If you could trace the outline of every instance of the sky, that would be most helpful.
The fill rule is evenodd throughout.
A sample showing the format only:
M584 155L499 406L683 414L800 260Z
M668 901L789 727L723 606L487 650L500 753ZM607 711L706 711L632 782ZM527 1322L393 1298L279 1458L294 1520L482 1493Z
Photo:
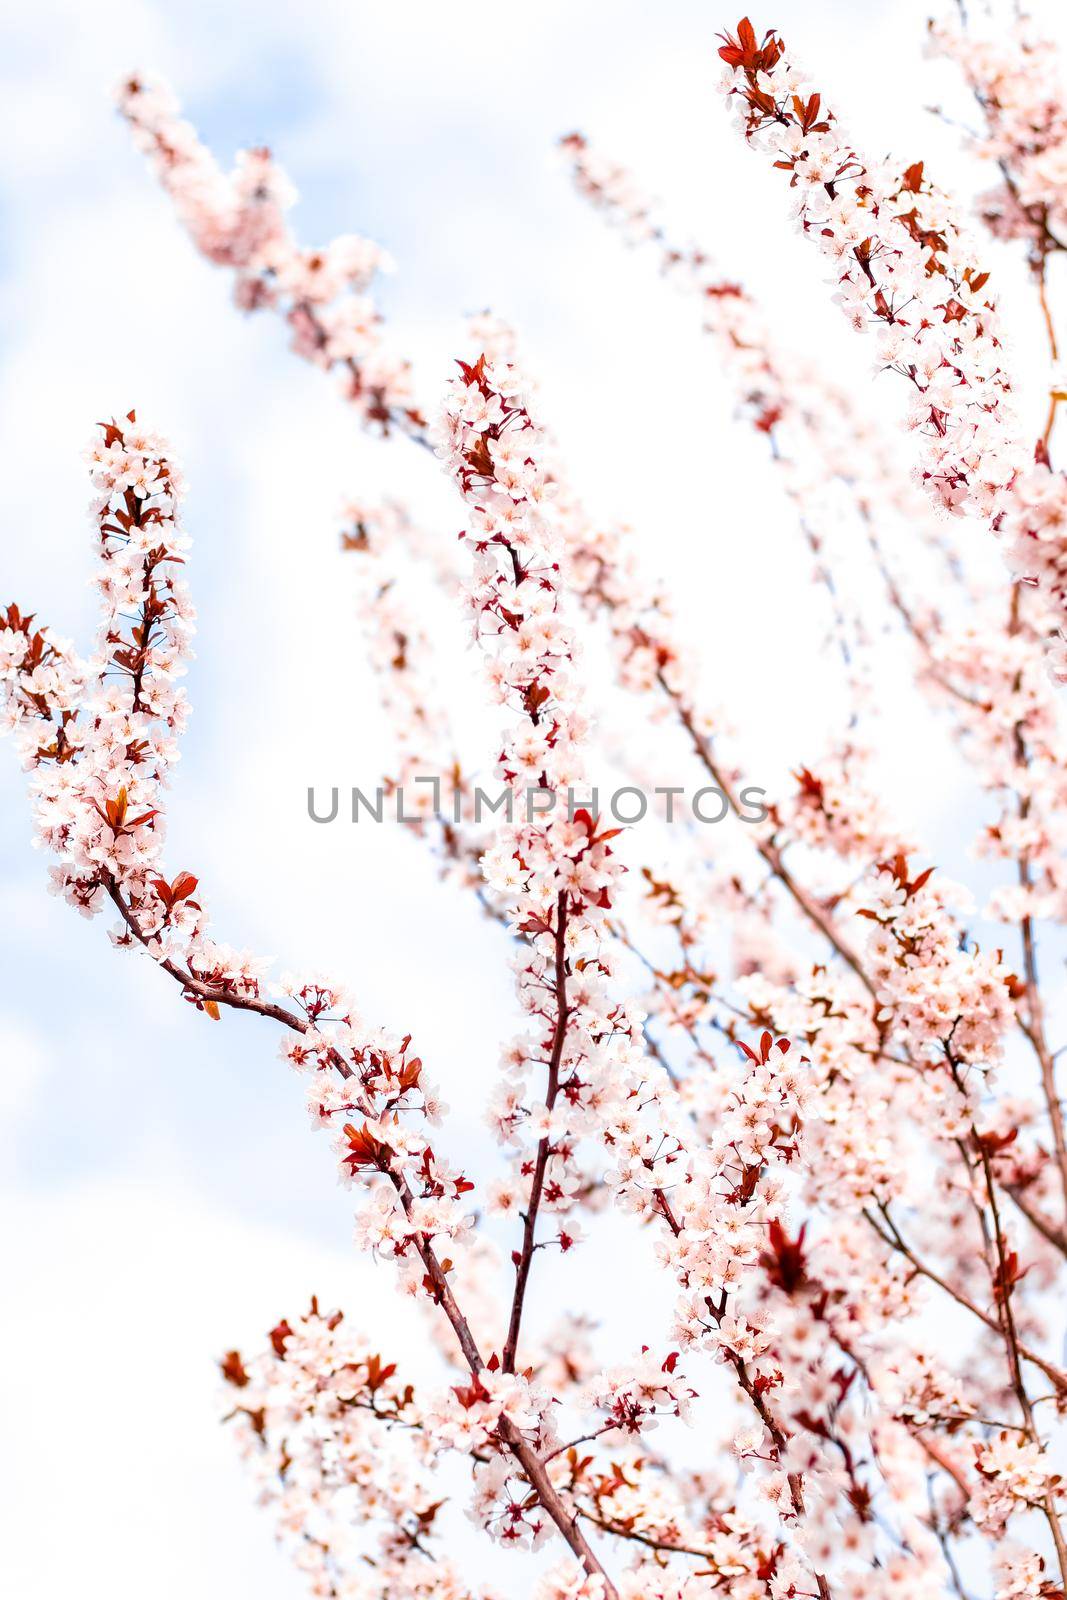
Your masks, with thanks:
M477 1102L511 1018L505 948L400 829L314 828L304 812L308 784L373 786L389 762L389 741L361 649L353 581L337 551L337 508L347 496L401 495L445 535L458 531L456 507L420 453L362 439L328 379L291 358L277 323L236 313L225 276L196 257L113 111L111 87L132 68L165 74L208 144L227 162L241 146L269 143L302 193L293 226L308 244L354 230L381 241L398 263L382 301L427 395L439 394L471 313L490 306L516 325L575 480L602 516L629 520L678 591L684 625L703 642L716 695L728 706L752 782L771 787L821 739L840 694L802 599L807 567L757 445L731 422L731 404L692 313L573 196L553 144L577 126L625 163L763 299L782 337L823 356L875 416L894 416L786 217L782 185L740 146L716 94L715 33L738 19L714 4L587 0L464 11L419 0L372 7L359 0L162 5L139 0L43 0L12 10L2 59L0 386L1 593L84 646L94 629L82 446L95 419L131 408L169 435L191 483L186 512L199 631L188 687L195 710L171 793L168 860L199 875L220 938L294 968L338 973L364 996L364 1011L417 1036L454 1104L457 1146L483 1148ZM355 1257L349 1197L337 1190L327 1149L313 1139L268 1027L238 1016L211 1025L147 964L112 951L103 918L85 922L48 894L13 751L0 751L0 1203L11 1222L0 1260L6 1292L0 1396L9 1444L0 1467L12 1532L0 1550L0 1587L23 1600L81 1596L294 1600L301 1587L273 1546L216 1420L215 1356L235 1343L247 1345L315 1291L417 1358L417 1329L391 1304L388 1274ZM923 110L954 87L921 53L925 5L782 0L766 17L795 41L868 148L933 162L946 183L974 187L955 135ZM901 684L884 684L885 787L936 855L963 871L957 771ZM1023 382L1038 369L1037 329L1022 309L1009 324ZM441 649L459 700L474 682L457 625Z

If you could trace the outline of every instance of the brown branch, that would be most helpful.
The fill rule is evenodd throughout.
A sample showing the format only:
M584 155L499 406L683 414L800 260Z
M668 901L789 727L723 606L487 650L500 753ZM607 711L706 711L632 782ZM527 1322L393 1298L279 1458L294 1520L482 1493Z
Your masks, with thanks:
M885 1206L880 1204L879 1209L889 1231L884 1230L873 1215L865 1209L862 1214L886 1245L904 1257L917 1273L938 1287L991 1331L999 1335L1003 1331L1000 1322L983 1310L961 1290L922 1261L904 1240ZM1067 1373L1050 1362L1022 1342L1018 1341L1019 1356L1043 1372L1053 1384L1059 1396L1067 1396Z
M522 1243L516 1260L516 1276L508 1329L502 1357L503 1371L514 1372L527 1286L536 1244L536 1225L551 1145L548 1133L538 1143L529 1199L524 1218ZM565 890L560 890L557 901L554 957L556 1017L550 1054L545 1105L551 1114L559 1089L559 1070L569 1016L566 985L566 963L567 895Z
M715 1559L709 1551L658 1538L634 1529L627 1529L597 1513L581 1509L578 1515L616 1538L636 1543L658 1552L687 1555L711 1562Z
M1055 1064L1047 1040L1037 964L1036 943L1032 918L1028 915L1022 919L1021 930L1027 990L1025 1000L1027 1015L1018 1017L1020 1029L1031 1045L1038 1060L1043 1092L1047 1107L1064 1207L1067 1215L1067 1135L1055 1074ZM1024 856L1018 863L1020 885L1025 889L1030 886L1029 864ZM1025 817L1027 804L1024 800L1019 815Z
M1041 1443L1021 1367L1021 1349L1015 1324L1011 1298L1013 1286L993 1180L991 1160L985 1145L978 1142L993 1221L1000 1289L996 1302L1001 1309L1006 1343L1009 1350L1016 1393L1031 1442L1040 1449ZM1040 1501L1056 1551L1061 1578L1067 1589L1067 1548L1051 1488L1046 1490Z
M1057 1226L1026 1199L1026 1190L1017 1186L1003 1185L1004 1191L1022 1214L1042 1237L1062 1254L1067 1257L1067 1232Z
M1035 271L1039 302L1045 327L1051 361L1055 364L1059 362L1059 351L1058 342L1047 294L1047 252L1042 252L1040 262ZM1049 398L1049 407L1042 439L1047 454L1056 418L1061 395L1053 390Z

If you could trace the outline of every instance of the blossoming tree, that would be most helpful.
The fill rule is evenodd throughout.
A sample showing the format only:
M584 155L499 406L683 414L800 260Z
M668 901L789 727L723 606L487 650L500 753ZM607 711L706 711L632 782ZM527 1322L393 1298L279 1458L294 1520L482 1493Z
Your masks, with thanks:
M982 247L921 160L900 167L858 149L782 38L744 21L720 40L724 98L747 144L771 164L845 314L901 385L915 471L902 477L878 433L803 352L777 348L754 297L702 249L677 245L634 179L576 133L562 142L578 190L697 303L742 424L762 438L794 512L853 709L832 748L799 758L794 785L752 816L730 738L635 533L603 526L580 499L507 326L482 316L443 395L420 397L372 298L382 252L356 236L307 250L285 220L293 191L264 149L220 170L162 85L131 78L119 107L200 251L234 275L237 306L280 316L296 354L335 376L362 427L434 454L455 490L455 540L424 534L395 502L348 507L341 544L359 570L362 622L398 750L388 787L422 795L416 832L509 938L520 1029L501 1045L499 1082L485 1110L500 1149L495 1172L461 1166L432 1076L433 1049L331 978L275 975L214 937L198 877L165 855L166 782L186 716L182 678L193 626L180 476L166 441L131 412L97 428L88 451L101 631L87 656L11 604L0 637L7 724L17 737L55 890L86 915L109 915L117 947L144 953L179 996L210 1019L245 1011L270 1020L355 1201L356 1237L421 1309L441 1376L418 1386L382 1351L380 1333L312 1300L276 1322L261 1350L222 1356L226 1419L311 1595L339 1600L491 1600L469 1537L457 1539L441 1482L459 1463L477 1536L545 1552L531 1582L536 1600L887 1600L995 1593L997 1600L1065 1600L1067 1578L1060 1422L1067 1406L1056 1297L1067 1277L1067 1151L1047 947L1067 913L1067 746L1057 685L1067 680L1067 484L1052 457L1062 378L1053 370L1044 432L1027 436ZM872 793L868 601L839 576L843 547L863 552L916 683L959 745L989 818L976 844L1000 878L984 914L997 936L976 942L965 899ZM1023 249L1057 361L1050 265L1067 246L1067 123L1052 50L1025 20L984 38L957 21L931 27L932 46L959 64L984 124L974 148L998 170L978 222ZM588 801L600 737L582 650L605 640L613 662L612 696L677 744L736 821L737 859L710 855L706 829L687 829L685 868L660 865L657 821L624 831ZM502 815L481 816L405 573L415 559L462 605L502 720L498 744L481 755L510 799ZM592 1251L606 1210L619 1211L671 1308L665 1331L623 1328L607 1362L589 1304L550 1320L554 1252ZM999 586L974 580L968 546L994 538L1006 559Z

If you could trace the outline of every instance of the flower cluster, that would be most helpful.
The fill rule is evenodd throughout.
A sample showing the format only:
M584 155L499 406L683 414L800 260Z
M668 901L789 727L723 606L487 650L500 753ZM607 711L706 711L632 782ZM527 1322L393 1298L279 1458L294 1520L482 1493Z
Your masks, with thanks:
M16 730L25 763L31 769L38 842L60 859L53 871L53 887L86 913L95 912L121 891L149 937L164 947L169 938L197 930L196 879L184 873L171 883L159 875L163 830L161 793L187 713L180 681L189 651L194 614L180 573L188 545L179 521L182 481L163 441L130 416L97 428L87 454L97 496L92 508L102 620L96 652L86 664L14 606L8 609L2 643L6 720Z
M796 511L798 528L812 556L812 576L827 591L830 613L828 636L840 652L858 708L869 698L863 663L868 628L860 607L848 595L860 582L850 559L859 533L875 546L913 531L924 544L942 552L947 542L946 525L895 460L882 432L855 407L853 397L833 383L823 365L780 343L756 297L703 247L682 245L671 238L652 201L641 192L627 170L607 160L584 136L574 133L562 141L578 192L630 241L648 244L657 253L664 278L699 303L703 331L714 344L717 367L730 384L740 416L767 442L769 460Z
M552 1213L556 1244L568 1250L581 1233L569 1215L584 1181L578 1146L584 1135L598 1136L614 1105L625 1101L642 1062L640 1015L613 997L603 927L618 893L622 868L611 844L620 830L604 827L588 809L563 803L584 781L582 747L589 731L582 698L578 642L564 608L564 542L556 520L544 435L527 409L523 380L512 365L490 363L482 356L454 379L437 434L437 448L470 507L473 572L465 595L476 639L485 651L490 685L512 716L498 757L498 773L520 801L521 819L502 828L482 859L486 881L505 904L510 923L526 942L518 964L518 996L530 1027L506 1048L503 1058L504 1079L489 1112L499 1138L515 1148L515 1185L497 1189L497 1208L524 1212L524 1236L516 1255L516 1285L504 1363L510 1371L516 1357L526 1284L533 1256L539 1211ZM531 1081L535 1063L543 1063L545 1078L540 1095Z
M435 1450L411 1386L400 1379L396 1368L349 1330L340 1311L324 1315L314 1298L306 1314L276 1324L263 1351L248 1359L233 1349L219 1363L226 1388L227 1417L258 1488L260 1502L272 1510L280 1542L288 1547L311 1595L326 1600L481 1600L490 1600L490 1590L468 1587L441 1548L442 1503L433 1476Z
M1039 1503L1053 1483L1058 1493L1061 1484L1037 1447L1018 1434L1001 1431L975 1449L975 1465L982 1486L973 1503L973 1515L982 1528L999 1536L1003 1531L1017 1501L1027 1505Z
M410 364L390 351L383 338L381 315L369 294L376 275L390 264L377 244L355 235L343 235L321 249L302 249L290 233L284 214L296 199L295 191L267 149L243 151L230 175L223 172L180 112L176 99L165 83L135 75L118 86L118 107L171 197L194 243L208 259L236 271L235 299L244 311L270 307L283 317L291 332L293 351L315 364L339 373L344 393L367 427L386 433L392 428L420 434L424 422L413 398Z
M920 437L920 477L937 502L952 512L977 511L998 531L1014 572L1037 585L1048 606L1057 640L1050 653L1051 670L1067 679L1067 660L1062 633L1067 607L1067 542L1063 537L1065 487L1040 450L1034 463L1022 440L1003 352L997 303L989 289L990 273L982 268L947 196L932 185L920 160L901 171L860 157L807 75L787 55L782 40L772 31L759 40L747 18L722 45L726 91L738 108L738 120L747 140L789 175L798 225L831 262L834 298L857 328L876 327L879 366L899 373L912 387L907 423Z
M1057 51L1051 39L1043 35L1031 16L996 17L996 27L983 35L954 18L930 21L929 35L930 52L950 59L959 67L985 118L985 131L970 140L976 154L999 167L1001 182L979 199L979 211L988 228L998 237L1026 240L1033 260L1039 261L1050 248L1060 248L1067 231L1067 117Z
M878 982L882 1021L891 1018L920 1060L949 1058L956 1065L994 1065L1000 1059L1003 1037L1013 1017L1012 999L1017 980L1005 966L1002 955L967 947L945 905L952 888L932 881L932 868L910 879L907 859L901 856L881 865L873 878L863 913L876 924L866 947Z

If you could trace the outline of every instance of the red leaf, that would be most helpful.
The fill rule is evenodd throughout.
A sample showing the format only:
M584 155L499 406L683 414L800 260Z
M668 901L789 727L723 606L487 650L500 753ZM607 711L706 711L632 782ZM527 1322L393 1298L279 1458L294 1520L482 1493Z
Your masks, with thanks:
M243 1388L250 1382L249 1374L245 1368L241 1357L238 1351L230 1350L218 1364L225 1380L236 1387Z
M351 1124L345 1124L343 1131L349 1143L349 1151L342 1161L355 1173L359 1168L372 1167L380 1169L387 1165L391 1153L388 1147L377 1140L371 1132L368 1125L364 1123L361 1129L357 1129Z
M271 1344L275 1352L279 1357L284 1358L286 1342L293 1337L293 1330L286 1320L284 1319L272 1329L269 1336Z

